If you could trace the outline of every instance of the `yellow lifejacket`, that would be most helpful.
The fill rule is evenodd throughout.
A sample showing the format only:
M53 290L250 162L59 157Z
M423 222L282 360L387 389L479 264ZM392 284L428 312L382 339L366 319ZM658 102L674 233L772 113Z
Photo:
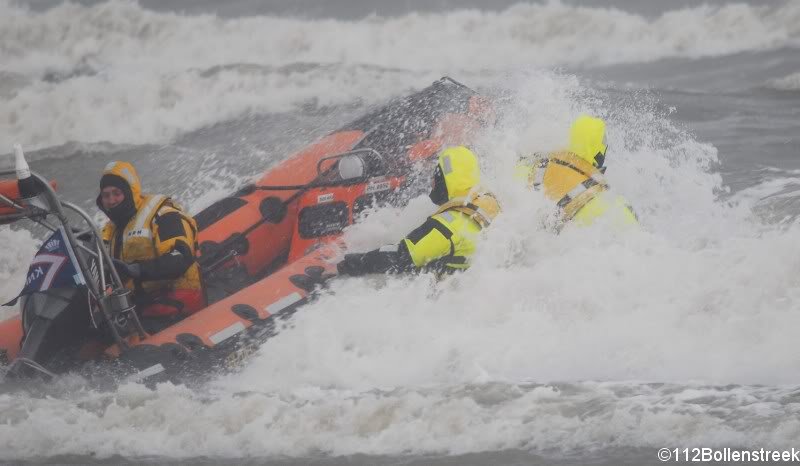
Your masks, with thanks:
M103 238L109 246L112 256L118 251L116 258L129 263L154 259L168 253L174 248L177 241L181 241L187 244L195 254L196 246L197 227L194 219L183 212L180 206L167 197L160 195L142 195L140 203L136 213L123 230L121 237L122 242L121 247L117 242L121 236L117 234L116 224L109 221L103 228ZM147 292L178 290L202 290L199 264L195 261L182 276L175 280L146 281L142 283L142 288ZM155 217L175 212L179 214L188 228L188 236L176 237L161 241ZM131 279L126 285L129 289L134 289L134 284Z
M618 222L624 225L639 224L633 211L621 197L615 195L613 200L609 199L609 186L603 174L589 162L568 151L561 151L538 157L528 172L528 186L537 189L542 189L546 196L554 201L561 210L561 218L563 223L574 221L583 225L587 225L613 210L620 214Z
M438 215L447 211L455 211L460 212L466 215L472 220L478 223L481 228L485 228L489 226L500 210L499 204L493 194L488 192L484 192L466 197L460 197L452 199L441 206L433 216Z
M417 237L413 233L403 240L416 267L421 268L435 261L441 261L447 269L465 269L469 267L469 260L476 248L476 235L484 228L489 226L500 210L498 202L491 193L485 192L477 194L455 198L442 205L425 223L430 226Z

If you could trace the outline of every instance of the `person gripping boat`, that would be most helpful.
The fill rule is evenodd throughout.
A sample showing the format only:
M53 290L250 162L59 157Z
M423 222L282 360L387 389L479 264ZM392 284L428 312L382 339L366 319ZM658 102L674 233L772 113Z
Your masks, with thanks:
M538 153L521 156L515 170L515 178L524 180L530 189L541 189L547 197L556 203L560 211L561 226L571 223L583 226L592 224L604 217L619 229L639 225L638 219L632 208L623 197L612 193L604 175L606 168L604 164L608 147L606 141L606 123L602 119L582 114L571 125L568 148L545 155Z
M97 205L110 219L102 229L103 240L108 246L116 267L126 282L126 287L134 291L135 301L142 317L168 317L177 318L191 314L206 306L198 262L195 257L197 228L194 219L183 211L175 201L163 195L143 194L139 177L133 165L127 162L115 161L107 165L100 180L100 193L97 198Z
M438 274L445 274L468 268L470 259L477 247L477 237L481 230L489 226L501 209L493 194L478 187L480 180L480 170L477 155L465 146L453 146L440 151L434 172L432 189L429 195L432 201L440 207L420 226L409 233L396 245L385 246L369 252L347 254L337 266L338 274L354 276L375 273L404 273L416 271L432 271Z

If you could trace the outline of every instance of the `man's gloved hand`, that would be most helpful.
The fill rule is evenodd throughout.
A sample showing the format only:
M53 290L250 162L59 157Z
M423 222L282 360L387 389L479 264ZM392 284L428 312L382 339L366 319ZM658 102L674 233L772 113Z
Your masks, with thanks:
M124 281L130 278L135 279L140 278L141 274L141 266L137 263L127 263L117 259L113 259L113 263L115 268L120 276L120 278Z
M346 254L343 260L337 264L337 270L340 275L359 276L364 274L363 266L364 267L363 261L364 254L357 253L353 254Z

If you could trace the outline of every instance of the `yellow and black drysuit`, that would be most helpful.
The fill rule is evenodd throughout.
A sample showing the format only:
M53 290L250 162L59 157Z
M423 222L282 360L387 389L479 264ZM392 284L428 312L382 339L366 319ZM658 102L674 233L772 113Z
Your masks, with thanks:
M516 178L525 178L530 188L543 190L545 195L556 203L561 213L562 225L570 222L585 226L591 224L601 217L608 217L614 225L623 226L638 225L637 217L623 197L610 193L608 184L604 176L605 169L603 165L607 149L605 141L605 123L600 119L582 115L574 123L570 132L570 145L568 150L551 153L546 155L540 154L522 158L516 169Z
M477 237L482 229L489 226L499 211L499 205L491 193L476 190L481 177L477 156L466 147L457 146L445 149L440 153L434 177L434 182L430 197L440 208L420 226L412 231L397 245L386 246L367 253L347 254L337 267L340 274L351 275L360 275L372 273L400 273L424 270L442 274L469 267L469 260L476 248Z
M129 289L133 290L137 307L145 317L166 316L176 316L190 314L204 307L205 299L200 276L200 269L195 257L197 228L194 219L185 213L176 202L162 195L142 194L139 178L132 164L117 161L109 164L104 171L100 184L101 190L108 186L115 186L123 192L125 197L123 201L110 209L104 209L99 195L96 203L111 220L103 228L102 235L115 261L115 265Z

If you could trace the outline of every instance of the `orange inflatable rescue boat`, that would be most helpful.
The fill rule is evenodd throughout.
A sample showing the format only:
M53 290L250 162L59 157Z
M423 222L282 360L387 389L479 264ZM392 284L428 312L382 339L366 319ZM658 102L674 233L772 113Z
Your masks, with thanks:
M332 133L283 161L258 179L208 207L195 216L199 231L199 257L209 305L191 316L168 325L155 325L138 316L128 291L122 285L89 215L73 204L59 199L51 185L34 173L39 185L38 202L20 200L16 180L8 178L13 172L0 172L0 223L26 218L43 223L53 231L33 260L20 300L20 315L0 323L0 363L6 365L6 379L49 377L68 371L88 372L150 383L204 375L216 368L234 366L276 331L276 320L290 316L336 273L336 248L328 246L367 208L401 204L429 190L429 166L424 165L446 144L469 144L477 128L494 122L494 113L488 100L451 78L443 78L424 90L393 102ZM67 221L66 211L72 211L87 224L79 228Z

